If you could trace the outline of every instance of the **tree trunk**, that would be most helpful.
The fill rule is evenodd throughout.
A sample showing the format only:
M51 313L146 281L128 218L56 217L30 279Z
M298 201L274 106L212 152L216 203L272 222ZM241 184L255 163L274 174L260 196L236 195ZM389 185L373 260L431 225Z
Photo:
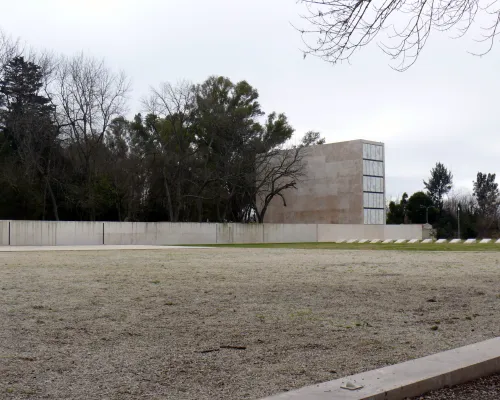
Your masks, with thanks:
M49 181L47 177L47 186L49 193L51 199L54 216L55 220L58 221L59 221L58 209L57 201Z
M170 190L166 176L165 170L164 167L162 171L164 180L164 186L166 193L167 199L167 203L169 214L170 222L177 222L174 220L174 216L171 197Z

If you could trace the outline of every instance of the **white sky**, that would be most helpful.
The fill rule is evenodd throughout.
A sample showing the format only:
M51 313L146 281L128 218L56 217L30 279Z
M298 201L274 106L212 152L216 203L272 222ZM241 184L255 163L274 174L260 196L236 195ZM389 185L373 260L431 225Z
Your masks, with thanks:
M466 53L477 49L471 39L455 40L437 32L430 39L416 64L403 74L389 68L390 59L374 43L353 56L351 63L333 66L314 57L302 58L300 36L289 23L303 24L298 16L306 8L295 0L255 0L246 2L233 0L99 0L26 0L17 2L0 0L0 28L36 48L71 55L82 51L105 60L111 68L125 71L132 80L131 114L140 111L139 99L147 93L149 86L165 81L175 82L184 79L197 83L215 74L229 77L234 82L245 79L259 91L263 111L285 112L299 136L309 130L318 130L330 142L363 138L386 142L387 196L393 196L422 189L422 182L438 160L452 169L456 188L471 188L477 172L497 172L500 141L495 138L499 131L500 114L496 100L500 91L500 45L482 59Z

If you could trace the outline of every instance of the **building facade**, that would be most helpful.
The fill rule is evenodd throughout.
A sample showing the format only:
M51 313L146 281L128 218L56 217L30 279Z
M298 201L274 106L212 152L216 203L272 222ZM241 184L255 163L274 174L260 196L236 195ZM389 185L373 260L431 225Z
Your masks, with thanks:
M283 194L286 200L286 207L279 196L274 197L268 208L264 218L264 222L273 223L314 223L337 224L385 224L386 219L385 210L385 149L383 143L364 140L351 141L319 145L308 147L304 156L305 173L298 183L296 189L287 189Z

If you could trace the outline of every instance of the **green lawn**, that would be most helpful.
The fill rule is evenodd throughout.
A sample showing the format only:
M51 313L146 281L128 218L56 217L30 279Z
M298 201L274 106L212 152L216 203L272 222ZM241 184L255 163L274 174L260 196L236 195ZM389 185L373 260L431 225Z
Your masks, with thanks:
M229 244L207 245L211 247L242 248L279 248L302 249L320 249L343 250L392 250L415 251L474 251L478 252L491 251L500 251L500 244L455 244L393 244L349 244L345 243L341 244L333 243L261 243L257 244Z

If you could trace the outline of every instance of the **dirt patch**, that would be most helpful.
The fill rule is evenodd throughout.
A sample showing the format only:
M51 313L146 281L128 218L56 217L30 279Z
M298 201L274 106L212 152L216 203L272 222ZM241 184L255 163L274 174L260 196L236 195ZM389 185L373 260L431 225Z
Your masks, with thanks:
M156 399L253 399L469 344L500 335L499 260L495 253L436 253L267 249L173 249L157 251L1 253L0 262L0 397L22 399L135 399L141 397Z

